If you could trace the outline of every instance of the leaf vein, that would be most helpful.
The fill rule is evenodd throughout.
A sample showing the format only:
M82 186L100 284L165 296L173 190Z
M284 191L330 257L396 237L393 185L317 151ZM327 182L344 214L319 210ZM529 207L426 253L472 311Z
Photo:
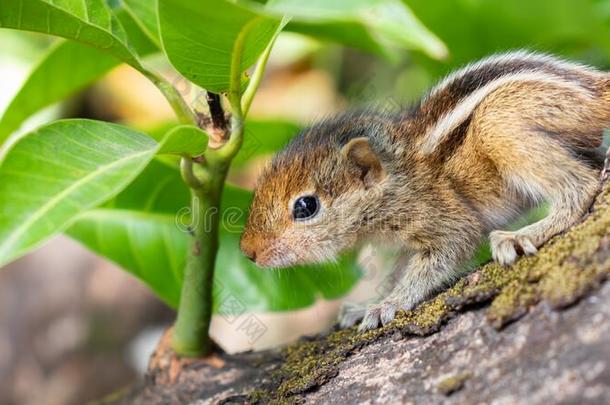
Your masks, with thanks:
M52 198L37 210L27 219L16 228L8 238L4 240L0 246L0 257L5 255L13 246L18 239L38 220L51 210L65 198L84 184L100 175L106 171L116 167L126 164L131 161L151 153L152 152L147 150L124 157L109 164L102 166L85 176L75 182L67 188Z

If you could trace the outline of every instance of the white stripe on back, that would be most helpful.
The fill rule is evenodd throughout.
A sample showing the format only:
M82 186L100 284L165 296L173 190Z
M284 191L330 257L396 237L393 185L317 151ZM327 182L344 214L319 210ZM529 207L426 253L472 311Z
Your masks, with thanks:
M455 129L467 119L478 105L491 93L507 83L522 81L532 81L548 83L572 88L576 92L582 93L584 89L576 83L564 79L557 74L533 68L529 70L525 66L524 70L498 77L473 92L463 99L449 112L443 115L433 126L428 129L422 150L424 154L432 153L448 134ZM602 74L584 65L561 61L545 55L532 54L522 51L505 54L490 57L461 69L450 75L435 87L425 99L424 104L437 95L455 80L479 69L484 70L487 66L499 63L507 63L524 60L545 62L550 68L566 72L597 76Z

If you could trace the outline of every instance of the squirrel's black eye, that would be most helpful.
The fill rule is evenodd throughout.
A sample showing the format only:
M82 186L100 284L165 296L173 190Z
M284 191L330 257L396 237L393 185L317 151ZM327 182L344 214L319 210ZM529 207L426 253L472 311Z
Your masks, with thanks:
M317 196L304 196L300 197L295 201L293 209L293 218L296 220L303 220L308 219L316 215L319 209L319 202Z

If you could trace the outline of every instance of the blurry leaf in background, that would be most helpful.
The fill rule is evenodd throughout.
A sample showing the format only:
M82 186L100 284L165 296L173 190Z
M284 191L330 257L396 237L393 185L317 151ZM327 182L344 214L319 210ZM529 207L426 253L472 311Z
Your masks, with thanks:
M419 19L446 43L451 52L449 64L443 64L423 58L416 59L436 77L446 74L451 69L496 52L525 47L529 49L552 52L591 62L608 64L610 60L610 40L608 19L600 11L600 5L607 3L591 0L576 1L566 0L558 0L551 3L545 0L523 0L503 1L487 0L444 2L433 2L426 0L408 0L407 2ZM589 60L591 55L602 56L602 60Z
M28 134L16 142L0 163L0 262L0 267L39 245L50 237L68 227L78 214L104 202L122 190L142 170L155 154L158 144L149 137L119 125L89 120L63 120L44 126Z
M80 1L64 0L45 1L41 0L3 0L0 4L0 27L39 32L75 40L102 49L123 61L137 68L142 68L137 56L130 48L125 31L117 18L106 5L103 0Z
M197 127L189 125L181 125L173 128L166 134L161 143L158 153L161 154L171 154L195 156L200 156L206 149L208 141L208 135L202 130Z
M279 35L274 44L268 65L268 68L285 67L306 59L325 48L322 42L310 36L297 33L284 31Z
M142 174L120 194L103 206L84 213L66 233L95 252L118 264L146 283L159 296L172 307L177 307L188 242L188 228L190 224L189 192L180 179L180 173L176 168L154 159ZM311 305L319 295L329 299L343 295L353 286L361 275L353 257L346 257L338 264L277 270L259 269L239 252L239 240L251 198L251 192L227 185L223 194L221 231L215 285L217 297L215 312L222 311L223 297L231 296L239 300L246 310L277 311L301 308Z
M40 52L49 48L56 39L43 34L28 32L22 32L10 29L0 30L0 52L3 56L2 63L6 62L5 57L31 62L39 58Z
M92 47L71 41L61 42L51 48L43 59L36 65L19 91L8 106L0 120L0 144L24 122L28 117L42 109L69 96L94 81L119 63L115 58Z
M446 2L436 2L424 0L405 0L418 19L445 43L450 51L447 59L439 61L416 52L409 53L399 71L386 63L350 52L344 52L341 60L344 66L338 74L340 91L348 95L350 104L380 102L385 106L387 99L396 105L411 103L416 100L439 79L459 67L491 54L521 48L554 53L579 61L606 68L610 66L610 1L582 0L559 0L551 4L545 0L516 0L512 1L474 0Z
M286 29L341 43L353 47L382 55L392 60L397 60L402 50L408 49L422 51L432 58L441 59L445 58L448 52L446 46L414 16L408 6L399 0L310 0L306 2L298 0L270 0L267 4L267 10L283 13L293 17Z
M41 109L66 98L90 84L120 63L118 59L100 49L76 42L66 41L54 45L35 67L0 119L0 145L12 133L19 128L26 119ZM129 15L124 10L116 9L116 15L124 27L130 41L143 56L160 50L147 39Z
M165 50L172 65L185 77L201 87L214 92L223 92L229 90L230 86L232 69L236 69L240 76L255 63L259 55L266 47L280 25L279 19L265 17L239 5L223 0L160 0L159 5L159 28Z
M139 72L126 65L119 65L101 78L85 95L90 109L98 117L119 120L124 124L135 128L147 133L146 129L170 121L176 122L175 114L167 100L162 94L154 83ZM147 67L156 63L158 67L157 71L170 74L163 75L168 79L176 83L173 79L178 76L163 63L163 56L157 55L146 61Z

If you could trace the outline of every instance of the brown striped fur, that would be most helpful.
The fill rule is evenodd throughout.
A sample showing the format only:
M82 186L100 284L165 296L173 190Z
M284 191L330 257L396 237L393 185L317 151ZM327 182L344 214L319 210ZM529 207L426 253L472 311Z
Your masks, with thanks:
M241 245L243 251L261 266L276 267L333 259L341 252L371 238L391 242L401 252L396 267L396 285L381 301L366 308L348 306L342 316L342 324L348 326L363 318L361 329L373 328L394 318L395 310L411 308L468 271L464 265L482 239L489 235L494 259L505 265L513 262L519 254L535 254L539 246L577 221L587 210L599 187L598 179L602 161L599 156L603 130L610 125L610 92L608 76L591 68L542 55L515 52L492 57L458 71L439 84L414 108L395 114L383 114L372 111L351 112L321 122L304 131L278 154L259 180ZM542 201L549 201L550 214L540 221L513 232L500 230L519 215ZM317 195L323 207L316 216L306 221L293 221L291 211L295 198L304 195ZM365 148L355 152L350 149L357 144Z

